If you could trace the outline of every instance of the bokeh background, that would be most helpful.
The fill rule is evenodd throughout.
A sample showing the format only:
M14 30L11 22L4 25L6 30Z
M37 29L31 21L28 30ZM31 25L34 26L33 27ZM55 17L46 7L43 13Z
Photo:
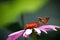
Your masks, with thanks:
M27 0L0 0L0 40L6 40L6 39L8 35L9 34L16 31L23 29L25 24L31 22L38 21L38 17L50 17L50 19L48 23L49 24L55 25L59 25L60 27L60 4L59 0L29 0L31 1ZM37 36L37 40L60 40L60 29L56 29L59 30L57 32L53 31L49 31L47 35L44 33L43 33L39 36ZM25 38L21 37L16 40L24 40L24 39ZM32 40L32 38L27 38L26 40ZM42 24L41 23L41 25L42 25Z

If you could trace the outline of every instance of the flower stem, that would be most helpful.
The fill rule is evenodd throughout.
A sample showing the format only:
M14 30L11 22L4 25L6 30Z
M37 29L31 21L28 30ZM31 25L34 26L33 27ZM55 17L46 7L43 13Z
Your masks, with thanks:
M21 14L21 23L24 28L24 16L22 12Z
M33 30L33 34L32 32L31 36L33 40L37 40L37 36L35 32Z
M22 12L21 14L21 22L23 28L24 26L24 16ZM26 40L26 38L23 39Z

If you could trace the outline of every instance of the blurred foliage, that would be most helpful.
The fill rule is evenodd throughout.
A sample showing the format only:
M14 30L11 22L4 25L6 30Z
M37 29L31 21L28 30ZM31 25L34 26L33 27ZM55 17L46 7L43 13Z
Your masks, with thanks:
M60 40L60 36L59 38L60 34L60 32L58 28L58 31L49 31L48 34L45 34L43 31L42 33L39 37L39 35L37 35L37 39L40 40Z
M18 31L22 29L22 27L19 23L15 22L17 23L13 23L7 26L6 28L11 31L13 32Z
M16 20L16 19L22 12L26 12L30 11L33 12L31 11L36 11L37 9L42 7L46 2L47 4L47 0L0 0L0 27L7 25L12 22Z

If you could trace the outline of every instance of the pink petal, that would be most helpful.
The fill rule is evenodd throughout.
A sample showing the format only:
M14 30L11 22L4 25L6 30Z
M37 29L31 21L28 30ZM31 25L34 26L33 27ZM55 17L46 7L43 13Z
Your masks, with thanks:
M40 30L47 34L47 31L43 29Z
M18 31L13 33L9 35L8 36L7 40L15 40L24 33L25 30L20 30L22 31Z
M41 32L38 28L34 28L35 32L37 32L38 36L39 34L40 36Z
M48 33L46 31L52 30L57 31L56 28L60 28L60 26L50 25L44 25L37 28L46 33Z
M23 35L23 37L28 38L31 33L32 33L32 29L26 29L26 30Z
M23 37L28 38L29 36L29 34L28 36L25 32L23 35Z

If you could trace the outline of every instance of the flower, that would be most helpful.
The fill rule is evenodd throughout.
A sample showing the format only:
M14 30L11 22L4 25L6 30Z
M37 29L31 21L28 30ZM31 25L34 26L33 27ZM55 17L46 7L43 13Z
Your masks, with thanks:
M53 30L56 31L58 30L55 28L60 28L60 26L52 25L44 25L37 28L38 29L41 31L42 31L47 34L47 31Z
M7 40L15 40L19 37L23 35L23 37L28 38L29 36L33 31L33 29L35 33L36 32L39 36L41 34L41 30L42 31L47 34L47 31L52 30L57 31L56 27L57 28L60 28L59 26L51 25L47 25L39 26L38 22L33 22L25 25L25 29L23 30L18 31L8 35L8 36Z

